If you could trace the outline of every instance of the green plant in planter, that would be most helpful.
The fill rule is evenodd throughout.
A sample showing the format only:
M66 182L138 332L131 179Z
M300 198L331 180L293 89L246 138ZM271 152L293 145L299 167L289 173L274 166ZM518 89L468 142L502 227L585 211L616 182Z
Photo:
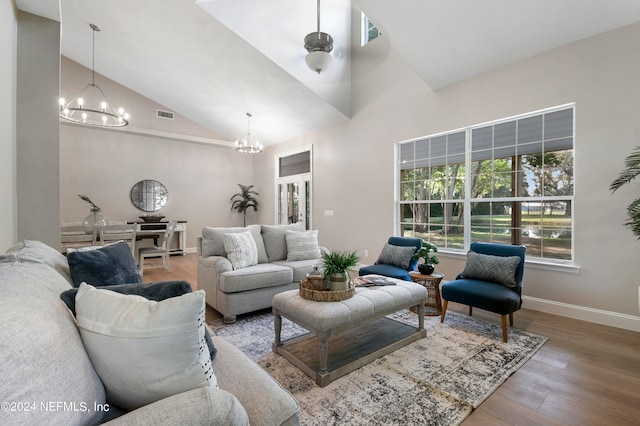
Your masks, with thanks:
M247 185L238 184L242 192L234 194L229 201L232 201L231 210L235 210L243 214L243 226L246 226L246 212L249 208L253 208L254 211L257 211L259 206L259 202L256 196L260 194L252 190L253 185L245 186Z
M357 255L355 251L350 252L342 251L334 251L330 252L324 252L322 255L325 286L328 281L331 290L345 290L348 288L349 278L347 271L357 265L360 259Z
M637 177L640 173L640 146L636 146L630 155L625 158L625 167L616 179L610 184L610 189L613 193L617 190ZM623 224L630 228L634 235L636 235L640 240L640 198L634 200L627 208L628 220Z
M434 269L434 265L439 264L439 260L437 256L429 253L433 252L437 252L438 250L437 246L425 240L422 240L420 248L416 252L413 257L413 260L424 259L424 263L417 266L420 272L426 275L430 275Z

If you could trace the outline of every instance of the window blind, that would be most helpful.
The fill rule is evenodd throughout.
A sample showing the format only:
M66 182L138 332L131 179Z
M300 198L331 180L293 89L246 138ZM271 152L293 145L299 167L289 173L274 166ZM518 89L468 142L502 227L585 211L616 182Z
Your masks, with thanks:
M477 161L514 156L573 149L573 108L564 109L494 124L471 128L471 161ZM400 147L400 170L466 162L465 161L465 131L458 131L450 134L421 138L413 141L402 143Z
M310 151L307 151L295 154L285 157L281 157L279 160L279 177L283 177L306 173L310 173Z

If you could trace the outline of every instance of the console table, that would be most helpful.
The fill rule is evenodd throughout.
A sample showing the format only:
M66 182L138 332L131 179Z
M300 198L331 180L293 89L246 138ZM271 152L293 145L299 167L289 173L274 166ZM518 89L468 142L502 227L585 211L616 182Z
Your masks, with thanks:
M165 232L168 222L169 221L154 222L134 221L130 221L129 224L136 224L136 239L139 240L147 238L154 238L154 244L156 244L159 237ZM186 254L186 239L187 221L177 220L176 227L174 234L174 238L177 238L178 244L178 248L171 248L171 254L179 254L183 255Z

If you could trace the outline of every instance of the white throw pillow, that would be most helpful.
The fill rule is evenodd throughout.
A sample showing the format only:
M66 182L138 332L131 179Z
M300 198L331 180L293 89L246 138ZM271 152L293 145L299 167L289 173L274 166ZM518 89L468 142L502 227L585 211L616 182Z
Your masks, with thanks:
M109 403L132 410L172 395L205 386L217 387L217 381L212 369L209 352L205 339L205 293L201 290L156 302L137 295L127 295L101 289L82 283L76 296L76 318L85 348L94 367L104 385Z
M224 246L227 253L227 257L232 265L233 269L239 269L258 264L258 253L255 241L249 230L244 232L232 233L224 233Z
M321 254L318 243L318 230L299 232L288 230L286 232L287 256L287 261L306 260L318 259L321 258Z

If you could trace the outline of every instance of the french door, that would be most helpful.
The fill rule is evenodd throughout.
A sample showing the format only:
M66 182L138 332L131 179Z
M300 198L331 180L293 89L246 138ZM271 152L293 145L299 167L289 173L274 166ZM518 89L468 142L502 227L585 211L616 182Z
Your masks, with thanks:
M286 224L301 223L306 230L311 229L311 183L310 174L304 175L297 175L279 179L277 188L278 200L277 224Z
M276 156L276 224L290 224L299 223L303 225L306 230L312 229L312 148L308 148Z

